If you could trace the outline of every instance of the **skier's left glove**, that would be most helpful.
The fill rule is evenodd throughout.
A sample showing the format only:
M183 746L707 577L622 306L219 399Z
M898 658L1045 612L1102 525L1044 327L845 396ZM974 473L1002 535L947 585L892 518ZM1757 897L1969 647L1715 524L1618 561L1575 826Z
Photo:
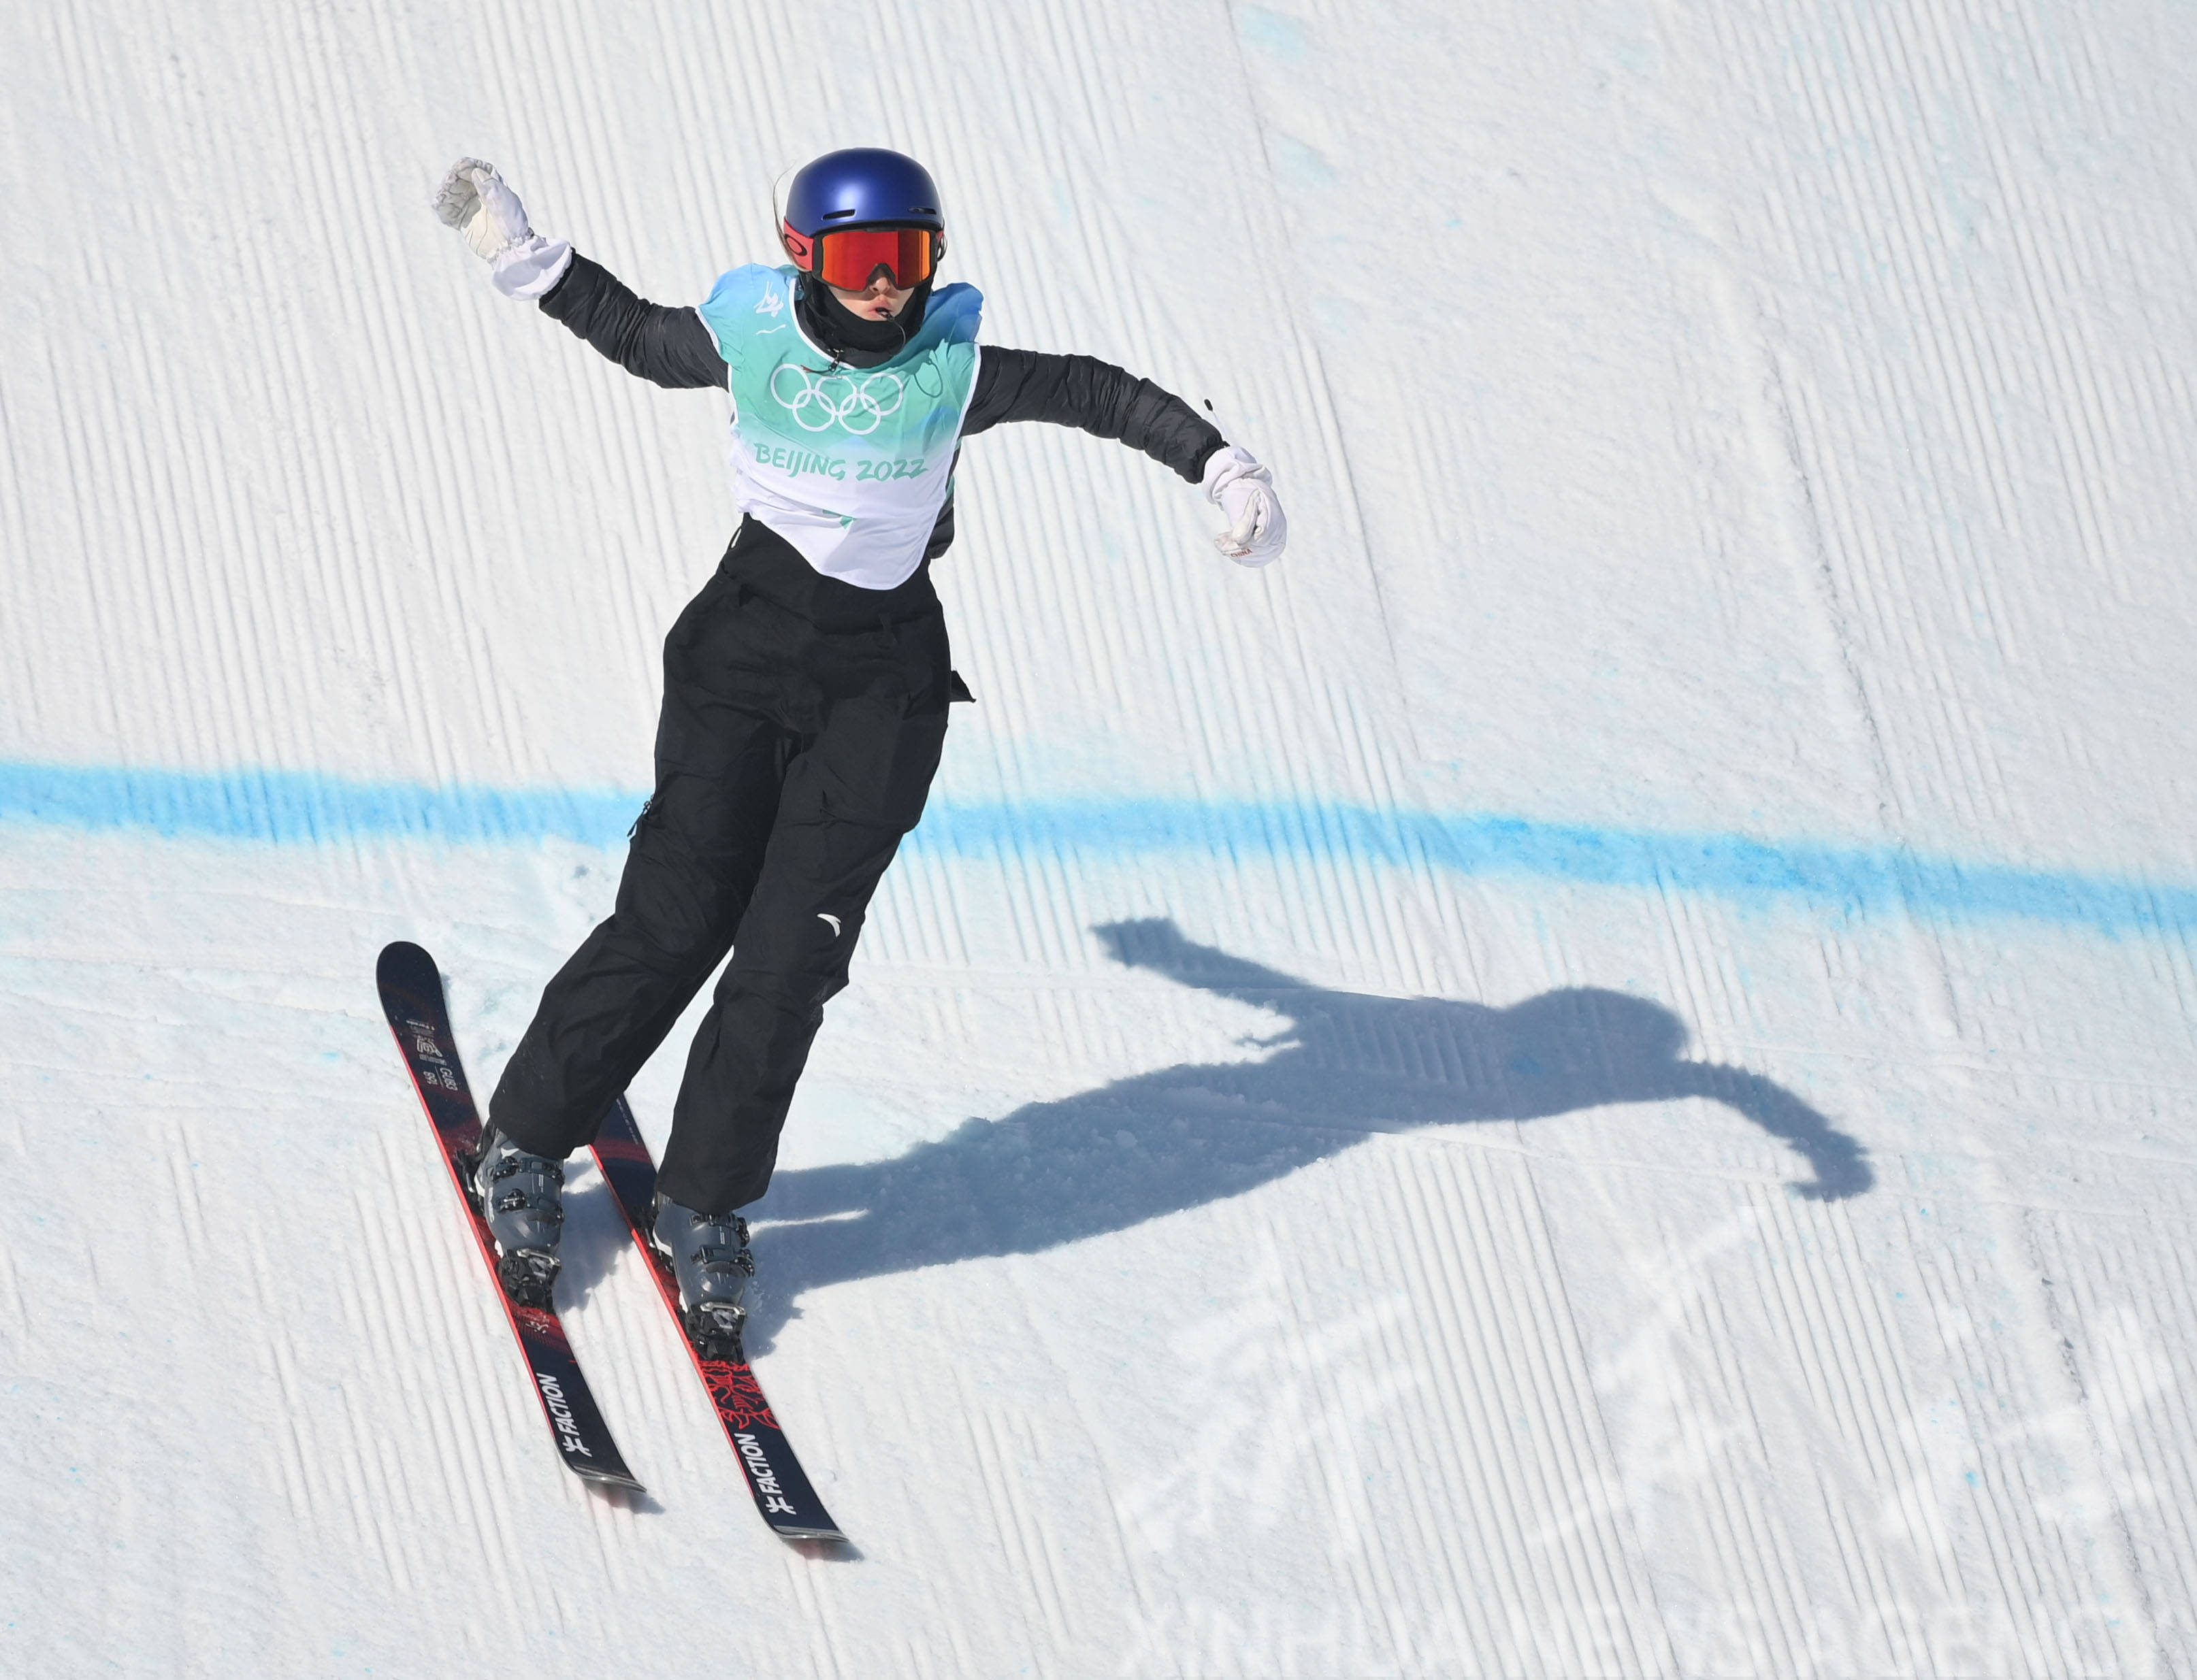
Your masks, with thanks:
M1221 508L1231 527L1214 539L1216 548L1242 565L1264 566L1282 554L1286 537L1286 522L1272 484L1271 472L1243 447L1229 445L1216 450L1207 461L1201 481L1208 499Z
M532 229L521 201L490 165L473 158L461 158L447 173L433 197L432 206L439 220L461 233L472 250L491 263L491 281L505 296L525 299L539 298L554 287L569 266L572 253L569 241L542 236Z

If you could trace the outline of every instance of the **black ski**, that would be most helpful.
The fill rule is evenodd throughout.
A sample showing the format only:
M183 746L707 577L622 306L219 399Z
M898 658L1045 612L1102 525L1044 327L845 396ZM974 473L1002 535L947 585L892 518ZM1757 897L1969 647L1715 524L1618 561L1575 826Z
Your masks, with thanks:
M495 1248L472 1189L470 1171L482 1144L481 1126L452 1034L438 966L429 953L416 944L399 941L385 947L377 963L377 982L385 1013L407 1063L477 1243L531 1373L536 1396L566 1465L589 1482L641 1490L642 1486L628 1470L596 1405L554 1306L530 1306L519 1300L500 1271Z
M736 1337L729 1348L704 1349L685 1330L673 1266L652 1241L656 1167L627 1102L621 1095L600 1129L592 1150L715 1406L764 1521L780 1537L791 1540L843 1541L846 1538L826 1511L775 1418Z

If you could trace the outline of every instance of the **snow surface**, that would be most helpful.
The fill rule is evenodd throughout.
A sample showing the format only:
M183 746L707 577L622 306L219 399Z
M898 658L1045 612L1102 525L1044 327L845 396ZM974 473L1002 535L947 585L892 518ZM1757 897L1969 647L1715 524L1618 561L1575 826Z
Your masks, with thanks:
M2197 591L2187 556L2197 498L2197 10L2152 0L1736 0L1727 4L932 0L791 7L54 3L0 8L0 970L11 1023L0 1048L0 1667L13 1674L2162 1674L2197 1669ZM607 905L647 768L660 636L729 535L720 399L644 387L490 287L425 201L455 155L494 158L548 228L669 302L767 251L772 177L827 145L872 142L930 161L994 342L1108 356L1203 401L1278 469L1293 543L1264 574L1215 558L1211 509L1149 461L1074 433L1025 426L971 444L944 591L968 681L930 820L893 872L801 1093L761 1232L761 1375L853 1549L804 1553L769 1537L593 1173L570 1196L568 1322L646 1499L592 1496L558 1466L376 1006L374 953L404 936L438 954L476 1084L490 1085L548 974ZM684 1030L633 1092L659 1143Z

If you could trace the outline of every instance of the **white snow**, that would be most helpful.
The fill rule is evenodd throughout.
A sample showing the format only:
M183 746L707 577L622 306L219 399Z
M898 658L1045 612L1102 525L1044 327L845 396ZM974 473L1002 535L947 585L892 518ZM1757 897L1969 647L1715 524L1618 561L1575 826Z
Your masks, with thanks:
M2197 502L2197 12L2157 0L1741 0L1730 4L872 0L824 7L58 3L0 9L0 1669L20 1674L2165 1674L2197 1668L2197 590L2188 558ZM374 954L402 936L438 955L476 1086L490 1086L548 973L607 906L648 769L660 637L730 535L721 398L645 387L488 282L426 200L453 157L494 159L548 229L670 303L768 251L772 178L820 148L895 143L932 165L992 342L1104 356L1201 401L1276 468L1293 541L1270 571L1226 565L1196 492L1129 451L1041 426L973 441L942 584L976 707L958 708L931 816L889 879L797 1104L762 1230L760 1375L853 1549L816 1555L772 1538L591 1172L569 1197L567 1323L647 1500L592 1496L558 1465L374 1000ZM632 1093L660 1144L687 1029Z

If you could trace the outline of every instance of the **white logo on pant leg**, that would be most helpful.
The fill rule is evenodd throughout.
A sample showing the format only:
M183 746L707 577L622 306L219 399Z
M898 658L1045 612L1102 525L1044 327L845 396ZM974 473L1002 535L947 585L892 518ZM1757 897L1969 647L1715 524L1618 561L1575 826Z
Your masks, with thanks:
M841 933L841 922L838 918L825 912L818 912L818 918L827 924L835 937Z

